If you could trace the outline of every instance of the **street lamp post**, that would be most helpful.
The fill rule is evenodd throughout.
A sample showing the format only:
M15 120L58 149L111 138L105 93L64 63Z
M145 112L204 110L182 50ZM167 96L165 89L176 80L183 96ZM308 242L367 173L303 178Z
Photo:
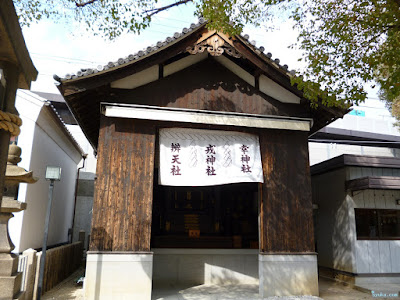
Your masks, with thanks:
M48 166L46 169L46 174L45 176L46 180L50 180L50 183L48 195L48 202L45 222L44 233L42 252L41 258L40 262L39 277L37 292L37 300L40 300L41 298L43 282L44 271L46 255L48 232L49 223L51 212L52 199L53 197L54 181L59 181L61 177L61 167Z

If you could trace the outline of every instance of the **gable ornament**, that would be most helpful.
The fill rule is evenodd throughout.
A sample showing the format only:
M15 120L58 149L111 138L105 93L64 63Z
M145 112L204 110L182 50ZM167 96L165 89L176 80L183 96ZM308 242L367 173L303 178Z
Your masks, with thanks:
M224 52L231 56L236 58L240 58L241 54L235 49L227 43L222 38L217 35L213 35L213 36L204 41L197 44L196 45L187 47L186 51L193 55L197 54L198 53L202 53L206 50L210 55L215 56L219 56L223 54Z

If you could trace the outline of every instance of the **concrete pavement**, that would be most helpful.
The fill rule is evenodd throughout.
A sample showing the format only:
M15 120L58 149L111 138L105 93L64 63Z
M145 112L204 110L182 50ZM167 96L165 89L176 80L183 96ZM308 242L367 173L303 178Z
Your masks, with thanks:
M157 287L153 288L152 300L226 300L230 299L241 300L261 300L258 296L258 285L231 285L225 286L203 285L192 287L179 287L171 286ZM320 278L319 285L320 293L320 297L302 296L304 297L270 297L265 299L271 300L274 299L293 299L312 300L316 299L335 300L356 300L377 298L380 299L399 299L399 297L394 298L378 297L373 297L371 293L366 290L362 291L357 290L349 286L344 285L325 278ZM44 294L42 298L44 300L58 299L65 300L84 300L83 287L75 284L75 281L84 274L84 270L80 269L64 281L51 290ZM381 286L380 290L378 286L376 291L385 292L385 286Z

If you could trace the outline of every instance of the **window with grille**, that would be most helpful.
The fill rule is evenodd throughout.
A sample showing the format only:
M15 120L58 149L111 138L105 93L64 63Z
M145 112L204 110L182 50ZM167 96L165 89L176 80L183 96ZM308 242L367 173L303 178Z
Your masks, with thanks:
M358 240L375 239L379 240L400 239L400 210L382 209L363 209L355 209L356 231Z

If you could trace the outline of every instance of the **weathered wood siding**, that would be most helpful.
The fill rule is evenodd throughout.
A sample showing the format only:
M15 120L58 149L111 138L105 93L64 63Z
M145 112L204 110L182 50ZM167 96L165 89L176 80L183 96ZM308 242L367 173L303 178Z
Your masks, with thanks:
M82 242L78 242L69 244L47 250L46 253L46 259L43 277L42 292L43 293L50 290L69 276L81 266L83 255L83 246ZM38 277L39 275L40 259L37 260L36 275ZM35 291L34 293L36 296L37 290L38 279L36 278L35 287Z
M276 130L265 130L260 133L260 143L264 176L264 182L261 189L260 218L260 252L284 253L289 252L314 252L311 185L308 155L307 133Z
M263 94L226 68L213 59L208 59L167 77L132 90L116 89L112 89L113 98L106 100L110 102L160 106L164 107L185 108L203 110L235 112L266 115L282 115L287 116L310 117L310 107L303 105L284 103Z
M107 118L103 116L101 120L99 139L99 147L93 208L92 231L90 246L90 251L149 251L151 231L154 160L155 132L155 126L148 122L129 119L121 119Z

